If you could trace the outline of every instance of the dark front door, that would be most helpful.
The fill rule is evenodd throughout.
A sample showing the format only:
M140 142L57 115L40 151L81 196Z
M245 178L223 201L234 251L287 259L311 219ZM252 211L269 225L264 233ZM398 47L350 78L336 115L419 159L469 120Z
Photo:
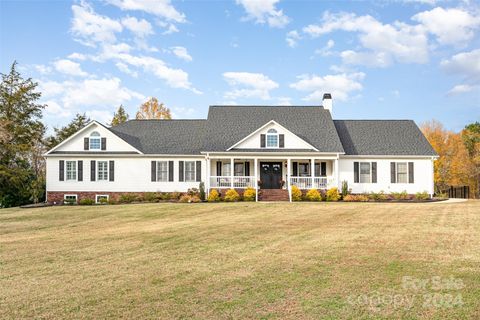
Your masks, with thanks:
M261 189L278 189L282 188L282 163L278 162L260 162L260 169L261 173L260 175L260 179L262 183L261 185Z

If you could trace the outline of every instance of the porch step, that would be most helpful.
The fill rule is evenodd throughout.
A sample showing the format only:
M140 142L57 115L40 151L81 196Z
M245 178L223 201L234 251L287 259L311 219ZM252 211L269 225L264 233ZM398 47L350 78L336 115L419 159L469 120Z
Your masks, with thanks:
M289 201L289 197L288 190L284 189L262 189L260 190L259 191L259 201Z

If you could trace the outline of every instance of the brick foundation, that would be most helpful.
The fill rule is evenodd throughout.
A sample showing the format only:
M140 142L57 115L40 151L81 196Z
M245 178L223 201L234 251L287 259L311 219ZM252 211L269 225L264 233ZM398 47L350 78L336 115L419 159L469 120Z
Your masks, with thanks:
M90 199L95 200L96 195L109 195L109 200L113 200L118 201L118 198L123 194L136 194L139 198L143 198L146 192L106 192L94 191L90 192L78 191L77 192L73 191L64 191L66 192L58 191L53 192L47 192L47 202L53 204L63 204L65 194L72 195L77 195L77 201L84 199ZM168 192L171 194L172 192ZM166 192L161 192L164 193Z

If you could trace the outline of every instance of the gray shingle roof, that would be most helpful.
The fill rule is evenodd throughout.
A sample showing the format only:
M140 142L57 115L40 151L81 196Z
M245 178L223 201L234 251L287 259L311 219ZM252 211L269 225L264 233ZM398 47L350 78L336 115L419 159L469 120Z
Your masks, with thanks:
M343 147L337 134L329 111L326 110L319 106L211 106L209 110L207 132L207 138L205 147L205 151L224 151L233 145L270 121L273 120L286 128L316 148L321 152L336 152L343 153Z
M207 120L131 120L120 125L110 128L111 131L139 150L146 154L177 154L181 155L190 154L199 154L203 150L203 146L205 142L205 129Z
M334 123L347 155L404 155L427 156L435 156L437 155L414 121L410 120L334 120Z

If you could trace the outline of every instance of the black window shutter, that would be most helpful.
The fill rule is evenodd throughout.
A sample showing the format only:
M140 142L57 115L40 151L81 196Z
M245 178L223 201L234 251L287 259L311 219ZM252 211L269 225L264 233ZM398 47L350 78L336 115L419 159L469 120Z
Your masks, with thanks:
M93 160L91 161L90 170L91 174L90 177L90 181L93 181L97 180L95 179L96 177L96 173L95 175L96 171L95 168L96 164L95 160Z
M298 162L293 162L293 176L298 176Z
M371 165L372 174L371 181L373 183L377 183L377 162L372 162Z
M324 177L326 176L326 162L321 162L321 176Z
M197 182L201 182L201 174L202 176L201 169L201 161L196 161L196 180Z
M245 176L250 176L250 162L246 161L245 164Z
M265 148L266 144L266 136L265 134L261 134L260 137L260 146L261 148Z
M279 146L280 148L284 148L284 134L279 134Z
M354 183L359 183L359 162L354 162Z
M413 162L409 162L408 165L408 175L409 175L408 179L408 183L414 183L414 164Z
M395 162L391 162L391 166L390 164L391 170L391 183L396 183L396 171Z
M169 181L172 182L174 181L174 161L169 161Z
M60 160L59 163L59 181L64 181L64 168L65 164L64 160Z
M179 181L182 182L184 181L184 161L179 161Z
M79 181L83 181L83 161L79 160L77 165L78 169L78 175L77 180Z
M156 169L157 162L155 161L151 161L151 180L152 182L156 182L157 181L156 174L157 170Z
M221 176L222 174L222 162L220 161L218 161L216 162L217 176Z
M115 168L114 163L114 162L115 161L111 160L109 162L109 181L114 181L114 166Z
M84 139L84 150L89 150L89 138L87 137L85 138Z
M101 150L106 150L106 139L107 138L103 137L101 139Z

